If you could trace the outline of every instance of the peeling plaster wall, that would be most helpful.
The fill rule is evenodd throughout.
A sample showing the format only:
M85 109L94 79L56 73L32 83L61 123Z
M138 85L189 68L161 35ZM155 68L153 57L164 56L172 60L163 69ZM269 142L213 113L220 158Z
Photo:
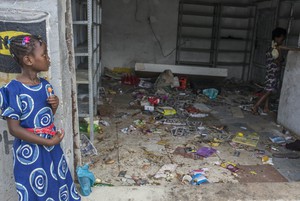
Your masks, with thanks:
M66 0L15 0L17 1L9 0L2 0L0 7L2 9L28 10L34 13L35 11L46 12L49 14L46 21L48 48L49 54L51 61L51 66L48 73L49 77L49 80L54 87L55 92L60 99L60 105L55 116L55 123L58 128L63 128L65 131L65 137L61 144L68 162L70 170L73 174L74 170L73 165L74 164L73 155L73 144L72 123L71 90L70 75L68 63L68 53L65 40L65 18ZM5 162L1 163L0 172L0 190L1 200L17 200L12 173L11 161ZM0 122L3 129L7 129L5 122ZM2 168L11 170L9 172L1 170ZM4 147L1 141L0 144L0 148ZM8 158L12 159L12 155Z
M283 81L280 98L278 113L278 123L282 124L285 127L296 133L298 135L300 135L299 118L300 120L300 103L299 99L300 95L300 89L299 85L300 75L300 52L289 52L287 59Z
M121 0L115 1L103 0L102 25L102 45L101 49L102 55L102 66L110 68L117 67L132 67L133 69L135 63L175 64L175 59L176 51L172 51L176 48L178 12L179 0L155 0L151 1L147 0ZM241 77L242 67L232 66L234 67L228 67L229 71L229 77ZM162 52L158 43L153 34L149 22L149 18L151 21L153 30L161 44ZM212 1L205 1L208 2L216 2L237 3L236 1L232 0ZM227 60L235 60L236 55L228 56ZM248 0L241 0L239 3L248 3ZM164 57L170 53L170 56ZM206 44L198 44L202 46Z

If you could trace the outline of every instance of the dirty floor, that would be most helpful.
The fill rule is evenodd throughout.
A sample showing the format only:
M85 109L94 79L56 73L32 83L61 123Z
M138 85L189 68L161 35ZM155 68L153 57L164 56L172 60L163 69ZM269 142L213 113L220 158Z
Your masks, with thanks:
M219 192L216 198L222 198L222 193L228 197L224 200L237 199L251 199L250 195L255 196L254 189L258 189L267 183L275 186L279 189L290 189L289 185L295 185L296 189L298 184L289 183L300 180L300 159L290 159L286 157L294 154L298 157L298 152L289 151L280 143L271 141L271 137L279 137L286 142L296 140L294 135L276 123L276 112L272 112L267 115L254 115L247 110L255 97L254 92L246 87L238 90L233 87L223 88L217 98L212 100L196 91L187 90L183 91L167 89L157 94L151 89L122 85L117 82L110 82L106 80L101 93L102 97L99 112L99 130L95 135L94 145L98 155L87 155L83 157L84 162L89 163L92 171L100 184L94 187L91 195L84 199L89 200L123 200L122 197L116 198L114 192L123 192L125 200L205 200L205 193L203 192L195 197L190 191L200 189ZM149 97L160 97L160 102L156 107L170 106L176 110L176 115L164 115L156 111L145 111L142 105L147 102ZM111 195L111 199L97 199L97 191ZM227 191L233 186L237 189L237 193ZM160 109L167 113L172 113L174 111ZM264 199L276 199L276 197L271 198L265 195ZM163 196L158 199L152 193ZM139 193L147 196L142 199ZM280 195L278 199L288 198ZM271 190L271 186L262 188ZM212 196L207 200L214 200ZM294 200L298 197L289 197ZM182 190L182 195L177 193ZM189 198L187 191L191 193ZM250 189L247 194L246 188ZM191 183L197 184L194 187ZM129 197L124 194L131 194ZM277 158L273 156L277 154Z

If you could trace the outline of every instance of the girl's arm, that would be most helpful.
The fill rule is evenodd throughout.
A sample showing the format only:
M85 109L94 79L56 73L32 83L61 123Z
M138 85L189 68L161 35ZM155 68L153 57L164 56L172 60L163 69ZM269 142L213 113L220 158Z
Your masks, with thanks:
M300 51L300 48L291 47L283 46L278 46L279 49L287 50L296 51Z
M64 134L59 133L61 132L57 132L57 134L50 139L46 139L39 136L33 133L28 131L22 127L20 125L20 121L18 120L14 120L10 118L7 118L7 122L10 134L17 138L23 140L27 142L36 144L40 145L51 146L58 144L63 138Z

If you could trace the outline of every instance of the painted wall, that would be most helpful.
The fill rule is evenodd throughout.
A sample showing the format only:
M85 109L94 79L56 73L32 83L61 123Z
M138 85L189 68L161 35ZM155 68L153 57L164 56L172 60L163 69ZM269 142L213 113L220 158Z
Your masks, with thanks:
M287 59L287 63L285 69L283 81L283 85L281 91L279 106L278 113L278 123L282 124L285 127L296 133L298 135L300 135L299 118L300 120L300 103L299 99L300 95L300 89L299 85L300 75L300 52L289 52Z
M175 50L170 56L164 57L176 48L177 32L177 24L179 0L155 0L151 1L147 0L121 0L115 1L103 0L103 7L102 20L103 24L102 29L102 66L110 68L117 67L134 67L135 62L142 63L169 64L175 64ZM233 67L228 67L229 71L229 77L241 77L241 69L235 66ZM154 32L161 44L162 52L149 24L149 18L152 25ZM236 59L236 55L230 56L230 55L222 59L228 61ZM236 1L224 0L222 2L236 3ZM245 3L250 2L247 0L243 0L238 3ZM198 44L200 46L205 46L207 42ZM211 3L215 1L207 1Z
M48 12L46 23L48 46L49 55L51 59L51 66L48 73L50 82L54 85L55 92L60 99L60 104L55 119L55 123L58 128L64 128L65 132L65 137L61 144L72 173L74 171L73 164L74 164L73 157L73 136L72 132L71 91L71 86L70 79L71 75L69 71L67 51L65 36L65 8L66 0L21 0L20 1L2 0L1 2L0 9L6 10L10 14L14 8L15 17L21 20L29 16L20 16L17 11L26 10L32 13L39 12ZM12 179L12 173L11 161L8 161L6 166L0 166L0 190L1 200L16 200L14 197L16 192L14 188L10 188L14 182ZM0 140L0 149L4 146L3 141ZM12 158L11 154L8 156L0 156L2 158ZM8 172L3 170L5 168L10 168ZM2 195L8 196L10 197L2 197ZM5 129L4 125L2 129ZM0 152L1 155L4 152Z

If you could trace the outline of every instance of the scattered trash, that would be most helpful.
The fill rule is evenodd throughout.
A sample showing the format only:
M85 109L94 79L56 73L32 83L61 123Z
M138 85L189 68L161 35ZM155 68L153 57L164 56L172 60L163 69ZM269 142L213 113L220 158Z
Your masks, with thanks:
M211 109L206 105L202 103L194 103L193 106L194 107L200 111L201 112L206 113L210 113L211 111Z
M166 116L171 115L175 115L176 114L176 110L174 108L170 107L166 107L168 106L164 107L161 107L157 108L157 111L161 113Z
M210 89L205 89L203 90L203 94L207 96L208 97L213 100L214 99L216 98L218 94L218 90L213 88L208 88Z
M174 172L177 167L177 164L166 164L162 166L154 176L155 179L164 178L168 177L167 176L167 172L172 173L170 172Z
M88 139L86 135L83 134L79 135L81 136L80 138L81 142L80 147L81 153L83 156L87 156L98 155L97 149L94 146L92 142Z
M198 149L196 153L198 155L206 158L210 156L215 153L216 153L217 150L213 148L209 147L203 147L199 149Z
M107 186L111 187L115 185L112 184L104 183L97 183L93 185L96 186Z
M257 133L253 133L246 135L244 133L238 132L234 138L232 139L232 143L233 142L249 146L254 147L256 147L259 140L259 137Z
M188 158L196 160L202 159L202 157L198 155L194 152L186 152L186 147L178 147L174 150L173 154L178 155L180 155L184 157L184 158Z
M185 90L187 87L187 77L185 76L180 76L179 79L179 84L178 88L182 90Z
M185 136L189 134L190 134L189 129L186 127L180 127L176 126L178 127L173 127L171 130L172 135L176 137L180 137Z
M290 134L290 133L287 129L283 128L282 131L283 134L286 135Z
M202 174L200 173L196 173L198 174L194 174L192 177L192 180L190 181L191 185L199 185L203 183L208 183L208 181L206 177Z
M134 123L137 127L141 127L145 125L146 124L145 120L139 119L133 121Z
M138 85L140 81L140 79L135 75L129 73L125 75L123 75L122 79L121 77L121 82L126 85Z
M94 184L102 183L101 182L102 180L98 178L96 178Z
M132 178L137 186L140 186L145 185L149 183L147 179L137 178L139 177L132 176Z
M86 164L85 165L77 167L76 171L78 179L80 185L81 193L84 196L88 196L91 192L91 188L93 185L95 181L95 178L93 173L89 171L89 166L90 165Z
M153 83L146 81L142 79L140 79L140 81L138 85L139 87L149 89L153 87Z
M174 176L172 173L168 172L167 171L165 180L169 182L171 182L173 180Z
M125 176L127 172L128 171L120 171L118 175L118 177L125 177Z
M156 89L160 89L166 87L172 87L173 85L174 80L174 76L171 70L167 69L169 70L163 70L165 71L161 73L156 80L156 82L154 84L154 88Z
M223 162L222 164L221 162L221 167L225 168L229 170L234 173L238 172L239 170L239 169L236 165L236 164L229 162Z
M240 155L240 151L235 150L233 156L239 157Z
M184 149L186 153L196 153L196 149L195 149L191 147L187 147Z
M126 128L122 128L121 131L122 133L127 134L129 129L127 126Z
M238 111L244 114L240 109L251 111L252 104L248 97L242 97L244 91L241 87L223 90L221 96L217 89L212 88L201 91L201 87L190 89L186 77L174 77L168 69L160 77L155 84L155 88L151 89L154 85L146 79L139 79L138 87L121 85L117 82L106 89L101 89L101 93L105 98L102 102L112 104L113 95L117 94L132 95L133 100L129 99L123 99L131 104L125 104L131 112L120 112L116 110L109 113L122 120L113 119L106 121L99 119L98 123L107 133L115 132L114 128L104 128L117 122L121 123L116 126L117 131L128 135L119 135L117 140L112 139L109 143L117 143L129 137L135 138L141 133L144 142L137 143L138 149L128 148L132 144L124 146L126 151L122 154L120 159L126 159L123 165L131 170L131 165L135 163L139 168L129 175L125 170L119 171L118 178L114 180L105 178L104 173L101 177L104 181L96 180L93 186L112 186L111 181L117 186L119 181L124 185L165 185L165 181L170 182L176 178L184 184L197 185L208 182L228 182L236 179L237 172L242 169L238 174L247 174L253 177L261 172L256 169L243 169L242 165L237 165L231 162L225 162L226 158L241 162L256 157L253 162L260 160L264 163L271 164L273 159L269 156L280 158L300 158L300 154L286 153L281 153L283 147L274 139L273 144L262 138L261 143L261 150L256 148L260 139L258 135L253 128L259 128L250 125L254 122L242 123L229 123L229 125L218 125L217 119L229 116L236 119L234 111ZM108 157L114 152L116 147L111 145L110 148L105 149L99 146L102 153L107 154L101 165L108 169L113 168L116 157ZM216 160L219 164L207 175L204 169L194 170L185 175L180 172L189 168L202 166L211 167L212 160ZM131 72L127 72L121 81L125 84L137 85ZM180 170L176 171L177 165L173 164L163 165L166 160L180 164ZM278 127L285 140L288 133L280 127ZM217 155L217 149L229 153L220 155L222 159ZM131 153L137 153L142 155L142 161L135 155ZM80 129L87 131L88 124ZM204 159L213 155L218 157ZM126 111L126 107L119 111ZM210 116L212 118L199 119ZM228 148L228 142L232 147ZM112 176L116 176L114 170ZM163 152L167 152L167 157ZM276 135L276 132L271 132Z
M148 97L148 102L153 106L155 106L159 104L160 103L160 99L156 97Z
M115 163L115 161L111 159L109 159L105 161L105 164L111 164Z
M271 158L267 156L263 156L262 159L262 163L265 164L274 165L273 162L272 158Z
M262 162L264 163L268 161L269 159L269 157L265 155L262 157Z
M173 83L173 87L179 88L178 87L180 86L179 79L177 76L174 76Z
M163 122L163 124L167 125L171 125L182 126L186 125L186 122L181 121L183 120L175 119L165 119ZM164 117L162 116L161 116L162 118Z
M276 136L272 137L269 137L270 140L274 143L278 144L282 144L286 143L286 141L284 137Z
M110 125L107 121L103 120L100 120L99 123L105 126L110 126Z
M195 114L191 113L189 115L190 117L199 118L203 118L209 116L208 114L198 113Z
M191 182L193 178L189 175L184 175L182 179L182 183L190 183Z
M153 112L155 108L154 107L154 106L145 105L144 108L145 111L149 111Z

